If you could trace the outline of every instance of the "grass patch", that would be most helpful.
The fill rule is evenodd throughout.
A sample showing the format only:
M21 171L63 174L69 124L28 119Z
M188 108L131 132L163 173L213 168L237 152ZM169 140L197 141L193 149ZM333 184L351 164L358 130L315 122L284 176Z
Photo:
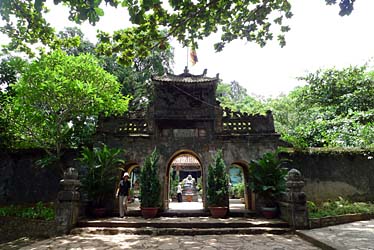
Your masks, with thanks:
M340 197L335 201L330 201L324 202L320 205L316 205L314 202L308 201L307 203L309 215L309 218L320 218L330 216L335 216L347 214L370 213L374 213L374 204L370 203L360 202L351 202Z
M0 216L9 216L27 218L33 219L52 220L55 218L55 212L53 206L54 205L46 205L41 202L37 202L34 206L29 207L17 206L12 205L4 207L0 207Z

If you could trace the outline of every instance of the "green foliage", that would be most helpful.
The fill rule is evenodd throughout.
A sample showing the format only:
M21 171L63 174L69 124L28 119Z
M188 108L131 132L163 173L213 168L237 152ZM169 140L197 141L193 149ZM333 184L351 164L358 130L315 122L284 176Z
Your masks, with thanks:
M113 76L100 68L96 59L91 55L69 56L59 50L47 55L43 55L40 59L33 62L26 68L18 82L10 85L14 94L6 108L6 117L11 125L6 130L17 138L15 147L39 147L45 149L49 155L55 156L60 159L63 148L76 147L84 143L83 139L88 138L87 134L92 135L97 117L100 113L106 116L113 114L120 114L126 111L129 99L120 93L120 85Z
M305 88L299 99L302 99L305 106L320 107L325 108L323 109L331 108L335 115L340 115L347 116L349 113L369 110L374 109L374 103L372 97L374 93L374 86L373 73L367 73L367 69L366 65L361 67L350 67L340 70L334 69L319 70L315 73L311 73L299 79L308 82L308 88Z
M11 87L11 84L14 84L19 78L19 76L24 70L27 65L26 61L18 57L10 57L6 58L3 58L0 63L0 147L4 147L8 146L10 141L14 139L12 135L7 132L7 127L11 126L7 117L5 113L6 107L9 103L12 96L14 96L14 92Z
M119 157L122 152L120 149L110 148L105 144L100 147L95 147L92 149L86 148L82 148L81 157L77 159L81 162L82 171L85 172L81 179L83 190L87 193L88 199L94 203L94 206L101 207L105 207L105 203L107 199L114 196L115 192L116 181L120 165L125 162Z
M229 84L220 83L217 88L217 95L222 107L226 107L236 111L251 113L263 113L267 110L272 110L276 131L281 134L282 139L290 143L296 148L317 147L356 147L369 148L374 147L374 102L372 96L374 96L374 73L368 70L367 66L361 67L350 67L339 70L335 69L318 70L298 79L307 82L306 86L296 88L287 95L282 95L276 98L265 100L247 95L246 90L236 82Z
M232 196L234 196L236 198L244 198L245 190L245 185L242 181L242 183L238 183L232 186L231 188Z
M297 88L288 95L279 97L268 102L268 105L273 111L276 129L282 134L282 138L299 148L312 147L358 147L369 148L374 146L373 137L374 139L374 103L372 97L374 94L374 74L365 67L350 67L339 70L333 69L319 70L299 79L307 82L306 86Z
M220 39L213 47L220 52L226 44L236 39L242 39L253 42L263 46L275 37L281 46L285 45L284 35L290 28L283 22L292 16L290 3L286 0L254 1L231 0L213 1L195 1L191 0L181 1L173 0L164 5L161 1L149 0L145 1L135 0L104 0L112 6L126 8L133 26L116 32L112 35L101 32L98 35L100 42L99 50L108 55L113 53L118 54L121 62L125 64L132 64L135 58L146 58L154 48L164 49L168 47L168 38L173 37L184 45L197 47L197 41L221 30L222 34ZM43 16L48 12L45 0L10 0L0 2L0 13L5 25L1 27L0 31L11 38L11 43L4 49L23 51L33 56L30 44L40 43L54 48L61 42L54 33L54 29L47 23ZM102 0L88 1L66 0L55 0L54 5L63 4L69 8L69 20L80 23L86 20L95 25L105 13L101 8ZM159 31L161 26L168 31L164 33Z
M207 194L207 201L209 206L214 206L223 207L228 205L229 191L229 175L228 177L226 166L223 160L222 150L218 150L211 164L209 164L208 171Z
M43 204L42 202L39 202L34 205L36 206L29 207L15 206L13 205L5 207L0 207L0 216L7 216L18 217L34 219L51 220L55 219L55 211L53 207L53 206Z
M251 161L249 171L250 169L250 180L249 184L252 191L257 194L261 196L269 205L273 203L275 198L282 192L285 190L285 177L287 173L287 169L283 168L282 165L290 160L284 159L279 159L278 152L274 153L268 152L263 155L260 159Z
M179 177L178 175L173 175L173 169L171 169L170 174L169 181L170 179L170 184L169 197L174 198L177 196L177 192L179 183L180 182Z
M141 207L147 208L158 207L160 206L160 200L161 188L159 180L158 171L159 165L158 167L159 154L155 148L151 154L145 158L143 167L141 168L140 177L140 189L141 203Z
M309 217L312 218L320 218L330 216L335 216L347 214L368 213L374 213L374 204L370 203L358 202L351 202L340 197L337 200L324 202L320 205L316 205L314 202L310 201L307 202Z
M216 94L221 106L224 108L228 108L234 111L246 112L250 114L265 113L267 109L263 101L258 97L254 97L247 94L246 89L237 82L235 80L229 84L221 83L218 84Z
M152 92L151 75L162 75L168 72L172 72L171 67L173 60L173 52L171 46L163 50L155 48L150 55L144 58L136 58L132 66L124 66L118 62L119 57L115 55L109 56L104 56L98 55L101 61L103 68L112 74L115 75L122 86L121 92L125 95L130 95L132 98L129 108L132 110L144 110L147 106L152 98Z
M122 85L121 91L123 95L132 97L129 109L132 110L144 109L152 98L150 90L152 86L150 80L152 75L162 75L166 72L172 72L171 67L173 60L173 52L170 46L162 49L156 48L153 49L149 56L142 58L136 58L131 66L124 66L118 62L120 58L118 54L114 53L111 55L104 55L97 53L95 45L85 39L84 35L79 28L73 27L75 28L67 28L58 34L61 39L70 40L78 40L80 44L74 44L72 43L65 46L61 45L63 51L70 55L79 55L85 53L93 54L98 59L101 66L109 73L117 77L117 81Z

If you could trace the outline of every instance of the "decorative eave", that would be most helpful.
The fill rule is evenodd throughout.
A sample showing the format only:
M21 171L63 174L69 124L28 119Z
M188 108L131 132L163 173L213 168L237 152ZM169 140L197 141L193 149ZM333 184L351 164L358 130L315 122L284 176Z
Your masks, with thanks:
M206 76L207 70L205 69L202 75L194 75L190 73L189 72L187 67L186 67L183 74L177 75L176 75L168 73L162 76L152 76L151 79L156 83L186 83L190 84L199 83L213 83L218 82L219 78L219 74L216 75L216 77L208 77Z

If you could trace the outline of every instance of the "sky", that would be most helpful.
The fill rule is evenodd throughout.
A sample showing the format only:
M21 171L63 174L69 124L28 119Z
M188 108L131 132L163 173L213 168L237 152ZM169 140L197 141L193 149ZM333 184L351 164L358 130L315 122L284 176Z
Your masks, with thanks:
M286 46L281 48L275 40L263 48L253 43L238 40L232 42L221 52L216 53L213 48L213 44L218 41L219 35L214 35L199 42L199 48L197 49L198 63L193 66L189 62L189 69L191 74L201 74L205 68L209 71L207 75L213 77L218 73L223 82L228 83L235 80L247 89L249 94L266 97L275 96L287 93L296 87L305 84L295 78L304 75L308 72L314 72L318 69L334 67L340 68L352 65L361 65L370 61L374 55L374 32L372 32L374 4L374 0L359 0L355 2L355 9L350 16L342 17L338 15L339 6L326 6L325 0L291 0L293 17L287 22L292 29L286 34ZM125 9L116 9L108 7L105 11L105 15L99 23L94 27L85 22L80 27L90 41L96 41L96 30L111 31L123 28L129 24ZM59 7L52 9L47 19L57 30L61 30L65 27L76 25L67 21L68 11ZM187 61L187 49L172 40L175 49L173 70L175 74L182 73Z

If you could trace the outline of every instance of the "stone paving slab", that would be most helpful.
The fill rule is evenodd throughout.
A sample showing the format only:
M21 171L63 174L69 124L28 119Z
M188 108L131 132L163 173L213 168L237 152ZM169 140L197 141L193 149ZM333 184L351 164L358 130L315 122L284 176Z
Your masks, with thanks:
M301 230L297 233L304 238L315 244L318 244L325 249L331 249L348 250L352 249L359 250L374 250L374 220L367 221L361 221L322 228L315 229L309 230Z
M124 249L151 250L218 250L243 250L248 249L263 250L267 250L271 249L276 250L312 250L319 249L295 235L274 235L270 234L256 235L230 235L190 236L156 236L119 234L113 235L102 235L82 234L80 235L67 235L37 242L25 247L21 247L22 250L33 250L56 249L54 250L73 249L91 249L100 250L111 249L115 250Z

